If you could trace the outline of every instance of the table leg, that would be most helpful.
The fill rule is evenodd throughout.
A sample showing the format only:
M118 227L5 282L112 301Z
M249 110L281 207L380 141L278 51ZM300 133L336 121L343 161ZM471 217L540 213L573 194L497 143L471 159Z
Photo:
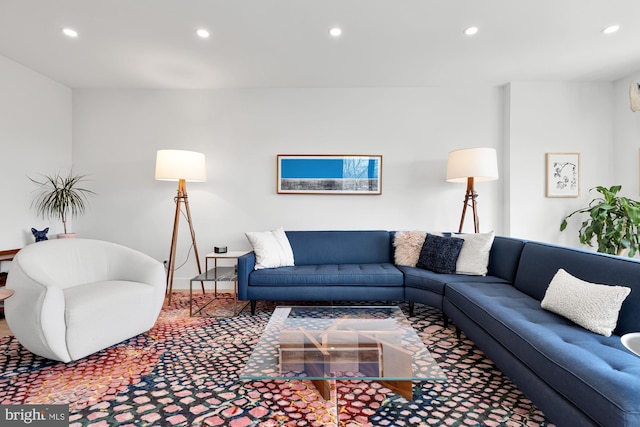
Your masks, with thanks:
M217 298L217 262L218 258L214 258L214 276L215 274L214 281L214 297Z
M410 401L413 400L413 386L412 381L390 380L377 380L378 383L388 388L397 394L401 395L401 396Z

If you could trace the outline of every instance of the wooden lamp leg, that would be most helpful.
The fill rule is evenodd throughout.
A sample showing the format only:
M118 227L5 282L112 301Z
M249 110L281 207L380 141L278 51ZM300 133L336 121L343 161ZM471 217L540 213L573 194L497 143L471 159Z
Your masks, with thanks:
M175 199L176 208L175 212L171 244L167 270L166 295L168 298L168 304L170 306L173 287L173 282L175 267L175 259L180 215L180 204L182 200L180 190L180 183L179 181L178 190L178 194Z
M173 282L175 270L176 249L179 226L179 221L181 213L181 203L185 204L186 215L190 230L191 238L198 269L198 273L201 274L201 266L193 228L186 189L186 181L183 179L179 179L178 186L177 195L175 199L176 206L173 229L171 245L168 264L166 290L167 303L170 305L173 288ZM205 293L204 284L205 283L201 282L202 291Z
M464 222L466 214L466 210L470 200L471 200L471 204L474 222L474 232L477 233L479 232L479 220L477 212L477 204L476 199L478 195L475 191L474 186L474 177L467 177L467 185L463 208L459 228L459 232L462 232Z
M202 272L198 250L195 237L195 234L191 217L186 189L185 187L184 198L185 208L187 219L189 225L191 238L198 271L200 275ZM201 281L201 286L203 294L205 294L204 282Z

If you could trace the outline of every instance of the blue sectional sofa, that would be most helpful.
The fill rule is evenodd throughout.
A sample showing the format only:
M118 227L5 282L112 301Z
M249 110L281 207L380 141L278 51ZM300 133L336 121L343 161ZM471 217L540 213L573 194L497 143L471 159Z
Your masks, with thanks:
M296 266L254 270L255 254L249 253L238 260L238 290L240 299L251 301L253 311L257 300L294 301L408 301L410 305L421 303L437 308L481 348L552 421L559 426L640 426L640 358L621 345L620 336L626 333L640 331L640 262L581 250L497 236L491 248L487 276L474 276L436 273L418 268L394 265L393 231L286 231L294 254ZM609 337L590 332L561 316L541 308L541 302L554 275L561 268L585 281L632 288L622 305L616 328Z

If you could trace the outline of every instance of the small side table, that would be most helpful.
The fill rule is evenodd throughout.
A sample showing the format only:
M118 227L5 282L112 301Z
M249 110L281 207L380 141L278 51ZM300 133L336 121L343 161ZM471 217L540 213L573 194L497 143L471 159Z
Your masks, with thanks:
M5 286L7 275L7 273L0 270L0 318L4 317L4 304L2 301L12 295L14 291L12 291L7 295L3 287ZM0 267L4 261L11 262L20 249L13 249L11 250L4 250L0 251Z
M0 289L0 318L4 318L4 300L10 297L14 294L14 291L9 289L5 289L4 287Z
M248 305L249 301L239 301L237 291L237 258L248 253L248 251L230 251L225 253L210 253L205 256L205 272L194 277L190 280L189 303L189 312L191 317L200 314L204 317L203 310L216 301L220 299L218 295L218 282L234 282L233 297L233 302L232 307L216 308L212 314L206 314L206 316L217 317L232 317L237 315ZM193 282L213 282L214 286L214 290L213 297L199 307L196 307L193 300ZM236 266L218 266L218 260L236 260ZM209 260L213 260L213 268L209 269Z

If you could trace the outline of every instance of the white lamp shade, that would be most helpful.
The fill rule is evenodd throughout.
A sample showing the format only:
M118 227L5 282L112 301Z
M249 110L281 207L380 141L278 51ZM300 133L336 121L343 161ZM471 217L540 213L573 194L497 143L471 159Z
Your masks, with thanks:
M177 181L181 179L193 182L206 182L206 172L205 155L199 152L180 150L158 150L156 158L155 180Z
M492 148L470 148L466 149L455 150L449 153L448 157L446 181L451 182L466 182L468 177L473 177L475 181L490 181L498 179L498 170L496 149Z

